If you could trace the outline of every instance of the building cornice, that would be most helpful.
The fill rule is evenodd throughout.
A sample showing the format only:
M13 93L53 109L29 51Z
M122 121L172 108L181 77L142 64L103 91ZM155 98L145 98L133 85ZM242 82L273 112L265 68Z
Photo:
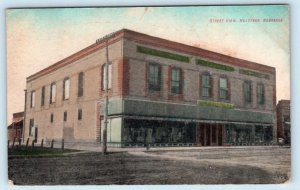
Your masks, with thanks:
M135 42L144 44L163 48L196 56L208 59L212 61L216 61L231 65L268 73L275 74L275 68L257 63L237 58L214 52L207 50L168 40L156 37L141 33L126 29L122 29L103 39L77 52L34 74L28 77L27 78L27 82L34 80L42 76L50 73L61 68L78 60L92 53L105 47L106 40L108 40L108 46L124 38Z

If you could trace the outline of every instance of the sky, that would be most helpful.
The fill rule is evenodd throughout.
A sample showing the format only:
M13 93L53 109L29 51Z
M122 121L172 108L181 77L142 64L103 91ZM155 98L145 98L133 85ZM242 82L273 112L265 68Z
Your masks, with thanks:
M24 90L26 86L26 77L31 75L92 44L99 38L109 33L125 28L158 37L194 46L243 59L271 66L276 68L277 100L290 99L290 48L289 7L274 5L262 6L217 6L163 7L109 8L76 8L8 9L6 13L7 61L7 122L10 123L12 119L12 113L24 110ZM282 19L276 22L268 22L262 19ZM229 22L225 19L235 19L236 22ZM260 19L258 23L248 19ZM216 22L222 18L224 22Z

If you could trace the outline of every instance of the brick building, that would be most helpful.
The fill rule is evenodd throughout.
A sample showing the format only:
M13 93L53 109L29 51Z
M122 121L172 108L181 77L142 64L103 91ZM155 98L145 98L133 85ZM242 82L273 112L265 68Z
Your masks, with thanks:
M67 142L96 142L101 140L101 131L103 124L103 112L105 92L105 84L106 40L108 41L109 69L108 77L109 99L109 112L108 143L123 146L150 143L155 144L182 145L189 144L206 146L268 144L272 142L277 135L276 122L276 77L275 68L244 60L175 42L124 29L114 33L105 39L100 40L84 49L32 75L27 78L25 136L38 141L42 139L63 139Z
M278 138L283 138L286 145L291 143L290 128L290 100L280 100L277 105L276 109L277 115L277 132Z
M8 133L8 140L13 142L14 138L17 140L18 140L22 138L23 123L24 117L24 112L16 112L18 113L13 113L12 123L9 125L7 129Z

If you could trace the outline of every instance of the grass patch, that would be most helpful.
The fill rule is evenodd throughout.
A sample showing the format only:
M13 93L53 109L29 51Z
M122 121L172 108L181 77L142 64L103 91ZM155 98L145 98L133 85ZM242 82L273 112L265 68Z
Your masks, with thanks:
M33 148L17 147L18 148L10 149L8 151L8 155L11 156L23 157L27 157L52 156L63 156L65 153L78 152L78 150L73 150L67 149L63 150L59 149L43 148L37 148L39 147Z

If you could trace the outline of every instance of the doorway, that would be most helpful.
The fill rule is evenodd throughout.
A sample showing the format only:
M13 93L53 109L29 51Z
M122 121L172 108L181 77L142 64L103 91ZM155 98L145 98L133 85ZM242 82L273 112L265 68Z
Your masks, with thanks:
M203 146L222 146L224 141L224 126L221 124L217 124L203 123L198 126L198 135L199 143Z

